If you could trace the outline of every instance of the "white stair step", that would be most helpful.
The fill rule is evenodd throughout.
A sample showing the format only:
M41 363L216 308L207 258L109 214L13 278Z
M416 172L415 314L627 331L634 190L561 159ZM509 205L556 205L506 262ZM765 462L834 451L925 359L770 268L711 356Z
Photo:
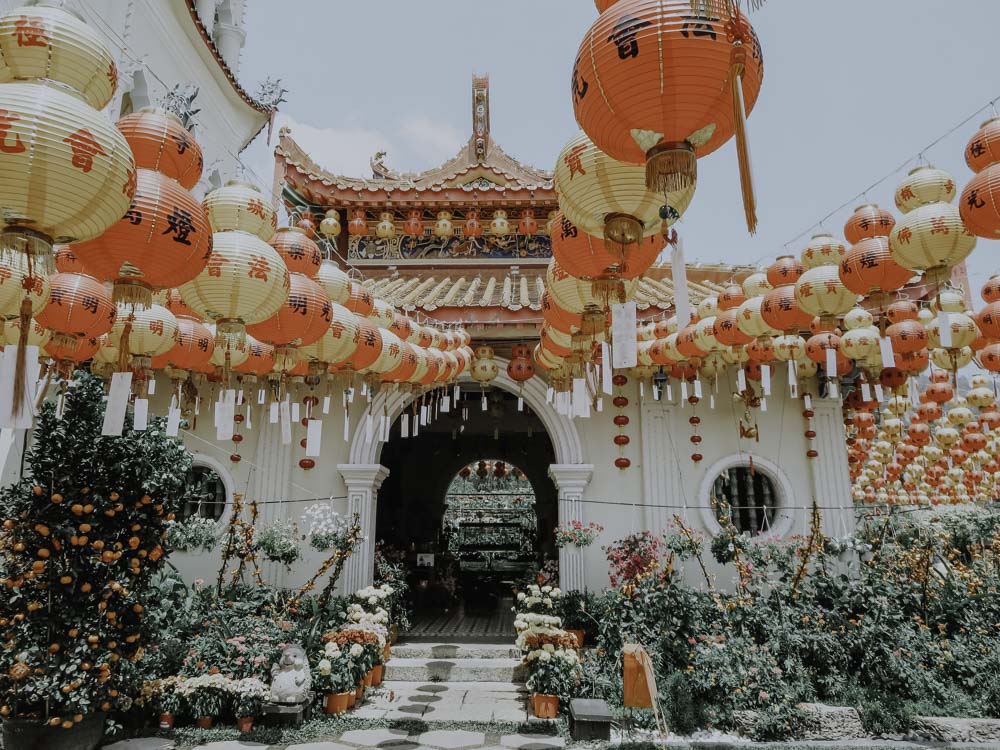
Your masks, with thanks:
M453 722L457 721L478 722L524 722L528 720L527 691L523 683L473 682L426 683L407 681L386 681L380 689L370 694L364 705L353 711L354 715L363 718L384 719L417 718L429 722Z
M406 658L449 659L480 658L514 658L519 656L512 643L482 644L426 643L414 643L402 642L392 646L391 653L393 657Z
M386 663L384 678L390 681L455 682L516 682L522 680L523 666L519 658L465 658L445 659L423 658L399 658L394 656Z

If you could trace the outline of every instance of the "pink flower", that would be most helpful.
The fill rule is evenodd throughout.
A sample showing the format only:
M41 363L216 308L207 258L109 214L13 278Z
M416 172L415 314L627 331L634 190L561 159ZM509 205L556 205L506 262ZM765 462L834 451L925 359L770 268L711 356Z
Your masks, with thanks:
M761 702L768 702L770 697L768 692L761 690L758 697Z

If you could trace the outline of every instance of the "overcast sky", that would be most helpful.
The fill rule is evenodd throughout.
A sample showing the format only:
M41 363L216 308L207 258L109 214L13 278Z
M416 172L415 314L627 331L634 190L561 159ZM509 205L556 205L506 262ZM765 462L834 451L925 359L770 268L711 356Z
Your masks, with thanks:
M765 72L762 92L748 124L758 197L759 233L750 238L744 224L735 151L732 143L699 162L698 192L681 225L689 261L765 262L784 252L799 252L820 219L845 202L851 202L823 225L838 235L856 202L851 198L908 160L910 169L923 148L1000 94L996 39L1000 21L1000 0L771 0L751 17L764 48ZM279 119L321 165L345 175L369 176L368 159L378 150L388 150L388 164L402 171L419 171L442 163L467 140L471 127L470 81L473 72L491 75L491 133L508 153L525 163L550 169L563 143L576 132L568 81L578 44L597 14L590 0L248 0L241 78L252 88L266 76L280 77L289 91ZM990 112L989 108L924 153L928 161L951 172L962 187L972 175L961 157L966 141ZM969 263L976 302L981 283L1000 268L994 242L981 239ZM273 168L272 156L262 137L246 153L254 171L269 181ZM892 195L905 168L868 192L867 199L894 209Z

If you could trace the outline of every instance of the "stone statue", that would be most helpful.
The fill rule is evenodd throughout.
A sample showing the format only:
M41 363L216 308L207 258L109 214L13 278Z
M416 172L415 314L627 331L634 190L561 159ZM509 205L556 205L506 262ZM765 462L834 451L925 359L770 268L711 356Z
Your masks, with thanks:
M270 700L277 703L302 703L308 701L311 687L311 674L306 653L300 645L290 645L284 649L277 663L273 664L271 668L272 680L270 694Z

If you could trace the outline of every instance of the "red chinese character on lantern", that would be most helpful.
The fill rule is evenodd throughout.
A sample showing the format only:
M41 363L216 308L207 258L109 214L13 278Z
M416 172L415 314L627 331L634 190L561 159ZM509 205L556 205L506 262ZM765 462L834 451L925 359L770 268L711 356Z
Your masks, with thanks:
M333 323L330 327L331 332L334 338L341 339L345 330L345 325L341 322L337 322Z
M933 217L931 221L932 228L930 234L949 234L950 230L946 223L945 217Z
M129 170L125 183L123 185L122 190L123 194L130 198L130 200L134 198L137 187L137 170Z
M586 172L583 167L581 159L581 154L586 148L586 144L579 144L569 151L564 157L564 161L570 172L570 180L574 177L577 172L585 176Z
M13 113L5 109L0 109L0 152L9 154L14 153L20 153L25 151L26 147L20 139L20 135L15 133L12 142L7 141L10 137L9 132L14 122L21 119L20 115Z
M70 145L73 155L71 162L73 166L88 174L93 169L93 156L98 155L107 155L101 146L88 130L81 128L63 140Z
M900 230L897 236L897 240L905 244L909 243L912 237L912 231L909 227L905 227Z
M206 267L208 275L214 277L221 277L223 268L226 262L225 258L213 253L209 255Z
M905 186L900 190L899 197L899 201L911 200L914 198L914 194L910 186Z
M266 281L268 280L268 274L270 270L270 265L266 258L259 256L251 255L248 265L248 277Z
M6 266L0 266L0 286L12 277L12 272L10 268Z
M263 219L265 218L265 209L262 201L258 199L253 199L249 201L248 210L250 213L254 214Z
M18 47L46 47L50 40L42 18L33 16L22 16L15 20L14 24Z
M164 331L164 325L162 320L149 320L149 328L150 332L156 335L163 335Z

